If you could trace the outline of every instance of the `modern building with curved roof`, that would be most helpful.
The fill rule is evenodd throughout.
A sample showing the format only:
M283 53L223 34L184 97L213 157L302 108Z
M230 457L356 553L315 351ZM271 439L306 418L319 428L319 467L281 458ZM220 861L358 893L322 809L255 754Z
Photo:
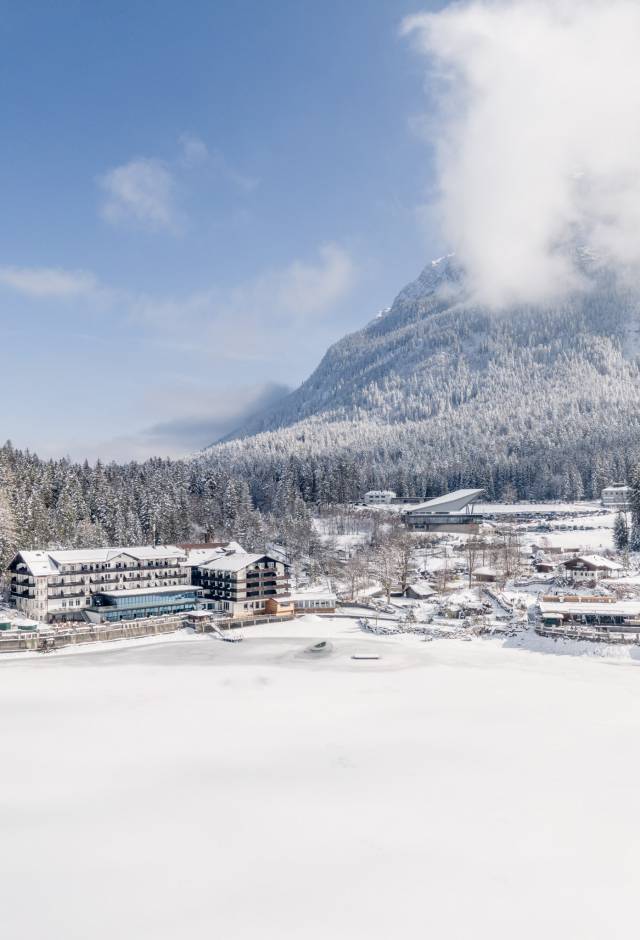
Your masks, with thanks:
M405 513L405 522L409 528L421 531L462 531L475 531L483 520L482 516L474 513L474 503L483 493L484 489L461 489L426 501L415 506Z

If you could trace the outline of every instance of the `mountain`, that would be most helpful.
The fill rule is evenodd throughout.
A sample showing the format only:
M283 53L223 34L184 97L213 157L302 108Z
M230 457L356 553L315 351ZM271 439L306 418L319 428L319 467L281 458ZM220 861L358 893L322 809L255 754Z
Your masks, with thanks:
M554 305L520 305L495 313L473 302L457 259L451 255L433 262L399 294L390 309L331 347L311 376L296 391L252 419L231 438L206 452L210 460L236 464L250 477L257 502L264 502L266 480L275 485L285 472L308 498L350 498L363 488L386 485L404 492L437 492L449 486L477 483L496 496L508 485L528 497L597 495L607 480L627 477L640 455L640 290L625 283L583 251L579 256L586 286Z

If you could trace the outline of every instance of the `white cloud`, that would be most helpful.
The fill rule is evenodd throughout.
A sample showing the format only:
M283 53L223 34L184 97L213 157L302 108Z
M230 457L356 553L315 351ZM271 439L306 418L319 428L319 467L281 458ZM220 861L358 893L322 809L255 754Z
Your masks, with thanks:
M207 161L209 154L207 146L203 140L197 136L189 133L185 133L180 136L179 141L181 149L181 162L185 167L190 168L201 164Z
M155 456L179 458L199 451L242 426L250 417L282 399L291 390L286 386L272 382L262 382L251 385L238 385L230 395L228 387L213 388L209 382L171 376L170 385L150 385L141 390L140 409L151 415L161 413L165 416L163 420L138 429L133 433L128 433L105 439L88 440L85 434L65 441L63 448L74 460L96 459L124 461L133 459L142 460ZM48 448L40 446L40 452L59 454L61 450L61 441L56 441ZM122 415L122 424L127 425L126 416Z
M43 268L0 266L0 284L32 297L45 298L67 298L98 293L98 284L94 276L90 272L76 271L71 271L55 268Z
M271 286L277 307L298 316L320 313L330 307L346 294L353 285L355 277L355 268L350 255L337 244L326 244L319 249L319 262L295 261L281 271L265 278L267 288Z
M262 360L281 355L283 345L291 342L291 330L306 320L316 321L336 307L348 294L356 282L357 268L349 253L338 244L328 244L319 248L317 260L313 261L298 259L281 268L270 270L245 283L229 289L212 288L179 298L161 299L145 296L138 298L132 305L134 316L145 321L179 325L181 339L185 336L186 323L191 325L190 336L195 337L198 350L209 346L217 356L228 359Z
M437 145L440 212L446 238L462 259L480 300L499 306L507 302L551 299L579 283L579 275L567 244L576 238L589 243L601 256L621 266L640 267L640 6L635 0L477 0L455 4L438 13L414 15L403 22L403 33L412 34L430 62L429 91L437 99L437 112L431 126Z
M153 230L161 230L177 233L181 227L181 221L175 202L175 181L172 173L162 161L145 157L135 159L126 164L111 169L99 179L99 183L105 194L105 200L102 207L102 216L112 224L131 223Z
M219 176L231 183L237 188L248 194L258 187L259 183L259 179L243 172L233 165L217 147L210 154L210 158L212 165Z

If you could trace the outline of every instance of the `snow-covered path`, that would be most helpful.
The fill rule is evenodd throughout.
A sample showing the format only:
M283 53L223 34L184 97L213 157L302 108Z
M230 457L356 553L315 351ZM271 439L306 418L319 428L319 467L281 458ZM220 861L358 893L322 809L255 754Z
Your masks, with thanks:
M415 637L374 637L361 633L351 621L308 619L246 630L243 644L226 644L205 636L61 656L14 659L0 662L0 757L2 768L0 892L4 935L15 940L230 938L487 938L614 938L636 936L636 886L640 860L640 821L636 807L640 757L640 671L632 661L609 662L502 648L492 641L423 643ZM331 637L333 652L319 660L304 651L311 641ZM380 654L379 661L352 661L361 652Z

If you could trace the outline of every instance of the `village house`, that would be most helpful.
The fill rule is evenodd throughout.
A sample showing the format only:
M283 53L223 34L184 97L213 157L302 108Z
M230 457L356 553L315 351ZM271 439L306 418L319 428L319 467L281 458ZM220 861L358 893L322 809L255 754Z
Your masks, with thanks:
M386 490L373 490L365 493L363 501L365 505L372 505L389 504L396 498L396 494L394 491Z
M558 567L558 572L569 580L578 583L585 583L594 584L603 578L618 578L623 570L623 566L600 555L582 555L563 560Z
M604 488L601 493L601 502L604 507L612 510L621 511L628 511L631 507L631 487L622 483L614 483Z

